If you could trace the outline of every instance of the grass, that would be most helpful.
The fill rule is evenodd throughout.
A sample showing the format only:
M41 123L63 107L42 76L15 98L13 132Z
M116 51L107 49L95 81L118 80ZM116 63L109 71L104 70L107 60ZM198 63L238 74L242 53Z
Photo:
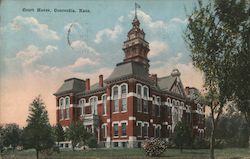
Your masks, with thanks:
M142 149L98 149L96 150L92 150L78 151L72 152L74 151L61 151L59 154L55 153L51 156L47 156L41 155L41 158L46 159L89 159L87 158L96 159L101 158L124 159L147 159L151 158L151 157L147 157ZM161 159L167 158L170 159L205 159L209 158L209 150L205 149L197 150L184 150L181 154L180 150L176 149L167 149L164 153L164 154L159 157L152 157L154 159L160 158ZM250 159L250 148L230 148L226 149L223 149L215 150L216 159ZM17 151L13 153L11 152L7 155L3 155L3 159L7 158L9 159L13 158L14 159L35 159L35 151L33 150L26 150L22 151Z

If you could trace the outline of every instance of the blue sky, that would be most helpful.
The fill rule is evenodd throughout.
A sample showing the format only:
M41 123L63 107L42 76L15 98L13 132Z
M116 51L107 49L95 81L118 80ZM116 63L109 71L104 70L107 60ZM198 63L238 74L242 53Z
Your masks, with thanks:
M105 0L84 1L76 0L72 1L56 0L33 1L29 0L3 0L1 6L0 15L1 13L0 34L1 42L0 49L1 53L0 63L1 87L0 106L0 118L3 123L14 122L24 125L27 116L29 103L31 103L32 99L40 93L43 97L48 109L51 123L55 123L55 97L52 95L58 88L66 78L75 77L85 79L90 77L92 84L97 81L99 74L103 74L105 78L111 73L115 65L123 60L122 44L126 39L127 33L131 27L131 22L134 16L134 5L135 1L116 0ZM159 77L169 75L173 68L178 68L182 74L181 78L185 86L193 86L201 88L202 84L202 77L200 72L193 68L190 56L190 51L187 49L183 39L183 33L188 22L186 15L190 13L197 2L194 0L170 0L164 1L138 0L137 2L141 7L138 11L138 17L141 23L141 26L146 34L146 39L150 44L151 51L149 52L150 68L150 73L157 73ZM76 13L58 12L54 12L54 9L73 9L77 11ZM52 12L37 12L36 8L43 8L50 9ZM78 9L85 9L91 12L78 13ZM24 12L23 8L36 10L33 12ZM69 36L71 46L68 45L67 36ZM70 27L70 34L67 33Z

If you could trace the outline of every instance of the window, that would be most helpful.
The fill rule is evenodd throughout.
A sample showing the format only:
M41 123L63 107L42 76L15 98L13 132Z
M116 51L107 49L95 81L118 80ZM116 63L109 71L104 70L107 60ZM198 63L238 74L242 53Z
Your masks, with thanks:
M121 93L122 97L126 96L127 92L127 88L125 84L124 83L121 87Z
M152 116L155 116L156 110L155 112L156 107L157 106L153 104L152 107Z
M117 86L113 88L113 92L114 102L114 112L118 112L119 110L119 106L118 93L118 87Z
M121 126L122 124L122 136L126 136L126 123L122 123Z
M142 112L142 99L137 98L137 112Z
M167 107L167 115L170 116L172 115L172 108L171 107Z
M137 84L137 90L136 91L139 96L141 96L141 85Z
M84 106L85 102L84 99L81 99L79 102L80 111L80 115L84 115Z
M70 98L68 97L65 98L65 103L66 113L65 118L68 119L69 117L69 112L70 102Z
M127 99L126 98L122 98L122 111L127 111Z
M106 105L107 97L106 95L103 95L102 98L103 112L102 110L103 114L106 114L107 113L107 109Z
M145 100L143 102L143 111L144 113L148 113L148 102L149 101Z
M144 86L143 91L143 95L146 99L148 96L148 88L145 86Z
M169 98L167 98L167 105L170 106L171 104L171 99Z
M148 134L148 124L146 123L144 123L143 132L144 132L144 136L146 136L147 138Z
M122 103L122 111L127 111L127 96L126 98L127 92L127 85L123 84L122 86L121 84L121 89Z
M114 136L117 137L118 135L118 123L114 124Z
M103 127L103 138L106 138L107 136L107 125L105 125L107 124L103 125L102 129Z
M142 123L138 123L137 128L137 136L142 136Z
M157 105L157 116L160 117L161 108L160 105Z
M160 126L156 126L155 129L155 137L160 137Z
M157 97L157 108L156 112L158 117L160 116L160 113L161 109L160 111L161 106L160 108L161 102L161 98L159 97Z
M62 97L59 101L60 117L60 119L63 119L64 117L64 100Z
M92 112L92 114L97 115L98 114L97 109L97 97L91 97L90 100L90 104Z

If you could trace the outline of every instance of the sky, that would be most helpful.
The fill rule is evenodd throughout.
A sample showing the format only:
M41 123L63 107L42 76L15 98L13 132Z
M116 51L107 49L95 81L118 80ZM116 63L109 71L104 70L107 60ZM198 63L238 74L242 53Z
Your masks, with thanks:
M202 90L203 77L201 73L193 67L190 55L191 54L183 39L185 29L188 23L187 16L192 10L197 2L196 0L139 0L135 1L129 0L108 0L104 1L98 0L87 0L83 1L77 0L70 1L62 0L41 0L37 1L27 0L2 0L0 6L0 13L1 17L0 28L0 123L16 123L25 127L30 104L35 97L41 95L46 105L49 115L50 123L55 125L56 117L56 101L53 95L62 84L65 79L74 77L82 79L90 78L92 84L96 83L99 75L103 74L105 79L109 76L117 63L122 62L124 55L122 50L122 46L132 25L131 23L134 16L134 3L137 2L140 6L137 13L141 26L146 34L146 39L149 43L150 51L148 56L150 61L150 73L157 73L159 78L160 77L169 75L174 68L180 69L183 86L192 86ZM47 12L38 12L37 8L48 10ZM60 10L68 10L72 12L57 12ZM81 8L84 12L78 12Z

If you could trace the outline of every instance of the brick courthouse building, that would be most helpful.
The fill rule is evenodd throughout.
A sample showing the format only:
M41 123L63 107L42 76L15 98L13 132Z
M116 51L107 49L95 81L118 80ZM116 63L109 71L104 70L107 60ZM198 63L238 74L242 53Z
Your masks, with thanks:
M171 75L159 78L156 74L149 74L149 60L147 56L150 50L149 44L145 39L145 33L140 27L140 23L135 14L132 24L132 29L128 32L127 39L123 45L123 50L125 54L123 62L117 64L110 76L104 80L102 75L99 76L99 82L95 84L91 85L90 79L85 80L74 78L67 79L54 95L56 96L57 120L63 127L69 126L72 122L81 120L86 127L96 135L99 146L110 148L111 147L140 147L143 140L150 137L159 137L167 139L171 136L178 121L183 120L189 124L194 135L200 136L204 136L204 107L192 99L193 95L199 90L188 87L184 88L180 79L180 73L176 68L172 71Z

